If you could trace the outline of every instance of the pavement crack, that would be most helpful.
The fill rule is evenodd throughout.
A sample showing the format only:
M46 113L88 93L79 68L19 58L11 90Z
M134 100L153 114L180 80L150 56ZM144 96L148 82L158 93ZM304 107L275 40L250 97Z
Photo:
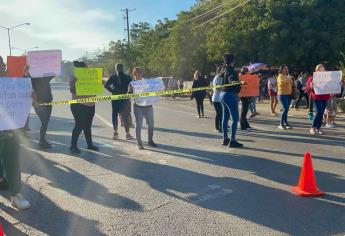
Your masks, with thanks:
M174 202L172 201L165 203L158 206L152 209L142 211L144 212L142 213L152 212L157 210L163 207L171 204L172 203Z

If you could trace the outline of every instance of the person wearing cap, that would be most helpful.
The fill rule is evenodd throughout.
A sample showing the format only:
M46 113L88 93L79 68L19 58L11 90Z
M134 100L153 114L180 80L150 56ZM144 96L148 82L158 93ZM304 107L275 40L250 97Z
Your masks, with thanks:
M112 112L113 134L113 139L117 139L119 137L118 130L118 118L120 114L123 119L125 128L126 136L126 140L132 140L133 138L130 133L131 119L131 104L129 99L122 100L112 100ZM124 64L116 64L115 68L116 74L111 76L106 82L104 86L108 91L114 95L126 94L128 90L129 85L132 80L130 76L124 72Z
M224 70L222 78L222 83L225 87L221 88L220 99L223 110L223 118L222 122L223 136L223 145L229 146L231 148L239 148L243 147L243 144L239 143L236 139L237 125L239 120L238 99L238 93L240 92L241 88L238 75L235 71L233 65L234 67L234 56L231 54L226 54L223 56L224 62ZM232 119L231 132L231 138L228 137L228 122L231 114Z
M20 192L21 190L21 173L19 159L20 147L19 134L18 130L4 130L0 132L0 190L10 190L11 194L11 205L19 210L24 210L30 208L31 206L28 200L26 200ZM0 55L0 77L6 76L6 66L3 61L2 57Z

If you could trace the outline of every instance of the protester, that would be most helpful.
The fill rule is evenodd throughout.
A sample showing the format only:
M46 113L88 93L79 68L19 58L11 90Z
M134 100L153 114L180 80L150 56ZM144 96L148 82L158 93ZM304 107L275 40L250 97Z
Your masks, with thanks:
M73 115L75 121L75 125L72 132L71 144L70 148L70 152L74 154L80 154L81 152L77 145L79 136L83 130L87 144L87 149L97 151L100 149L94 145L92 141L92 133L91 129L93 120L95 113L95 103L90 103L71 104L70 108ZM91 96L78 96L76 92L76 86L77 78L73 75L71 75L69 83L70 87L70 91L73 99L87 98ZM84 62L74 61L73 64L75 68L85 68L88 66Z
M48 103L52 101L53 99L50 83L51 81L54 77L43 77L41 78L31 78L34 95L33 96L33 103L34 109L39 118L41 122L39 148L45 149L49 149L52 148L52 144L49 143L46 139L46 134L51 116L52 110L52 105L39 105L43 103Z
M314 103L313 99L311 95L311 91L309 89L309 92L305 87L305 92L306 91L309 97L309 101L308 106L309 110L307 114L307 116L308 120L313 121L314 119ZM309 72L309 73L307 77L307 81L311 78L313 77L313 72ZM305 84L307 85L307 83ZM306 87L308 86L305 86Z
M277 80L274 74L272 73L271 77L268 80L268 92L270 97L270 101L271 115L273 116L277 116L276 109L276 108L278 104L277 94L278 90L277 84Z
M222 106L219 97L221 90L220 88L215 88L213 89L212 102L216 113L215 120L215 126L216 132L222 133ZM221 69L221 67L218 67L216 71L216 74L212 82L213 86L217 86L222 84Z
M171 77L168 82L168 90L177 90L178 88L178 82L175 78ZM176 94L171 94L171 98L174 99L176 98Z
M253 128L249 125L247 118L247 116L249 108L250 100L253 97L241 97L240 99L242 103L242 109L240 118L240 122L241 130L249 131ZM240 73L240 75L244 75L249 73L249 71L247 67L243 67Z
M141 132L143 120L144 117L148 126L148 145L152 147L157 147L157 144L153 141L154 125L154 119L153 106L151 105L146 105L146 101L147 101L151 98L147 97L149 98L139 98L141 99L135 98L134 101L134 105L133 105L136 122L136 134L137 146L139 150L144 150L141 137ZM143 73L141 68L136 66L133 70L133 75L135 80L142 80L143 78ZM132 93L135 91L134 90L131 84L130 84L128 88L128 93Z
M223 111L222 129L223 131L223 145L228 145L232 148L239 148L243 147L243 144L239 143L236 139L237 126L239 118L238 105L238 94L241 88L239 82L238 76L233 67L234 63L234 56L231 54L225 54L223 58L224 58L224 63L225 65L224 72L222 75L222 85L231 84L222 88L219 97L222 105ZM231 133L231 137L229 140L228 133L228 123L230 114L232 118Z
M249 110L250 108L251 113L250 118L254 118L255 117L258 115L259 115L261 114L257 112L256 105L258 98L259 97L250 97Z
M203 102L207 94L206 90L201 90L197 91L193 91L191 97L191 99L195 98L197 106L198 118L204 117L204 106ZM200 71L196 70L194 74L194 78L192 88L198 88L207 87L208 85L206 81L201 75Z
M292 83L293 83L292 79L289 75L289 70L287 65L282 65L279 70L279 74L277 79L278 89L278 98L280 102L283 109L283 111L281 117L280 125L277 127L280 129L286 130L287 129L292 129L288 122L288 114L291 101L292 87Z
M313 122L312 127L310 130L311 135L319 134L323 134L323 132L321 129L323 117L327 104L327 102L330 98L329 94L320 95L316 95L314 91L314 88L313 77L310 77L307 82L306 89L311 94L311 98L312 98L314 102L315 114ZM317 64L315 71L318 72L326 71L326 70L323 64L319 64L318 66Z
M306 74L305 73L301 73L296 82L298 82L297 83L296 87L299 92L299 96L296 103L295 107L296 111L299 107L300 103L301 102L304 97L306 101L306 104L309 104L309 98L308 94L305 89L306 82L307 82L306 78Z
M10 190L11 194L11 205L19 210L23 210L27 209L31 207L30 203L26 200L20 192L21 190L21 174L19 158L20 148L19 134L18 130L5 130L0 132L0 190ZM0 55L0 77L6 76L6 66L3 61L3 59Z
M325 114L325 127L328 128L332 128L336 125L335 120L336 115L337 111L337 101L335 96L337 95L333 94L330 94L330 98L327 102L327 104Z
M118 118L120 114L124 122L125 129L126 135L126 140L131 140L134 138L130 135L131 117L131 104L129 98L124 100L112 100L112 112L113 134L113 139L117 139L119 137L118 132ZM130 76L124 73L124 64L116 64L115 68L116 70L116 75L112 75L105 84L104 87L110 92L114 95L125 94L127 93L129 84L132 80Z

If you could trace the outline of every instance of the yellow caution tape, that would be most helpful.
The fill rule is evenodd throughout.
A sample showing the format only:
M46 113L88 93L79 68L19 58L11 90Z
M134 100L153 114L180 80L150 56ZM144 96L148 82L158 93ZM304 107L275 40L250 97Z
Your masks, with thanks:
M240 83L242 82L232 82L234 83L224 85L220 85L204 87L187 89L169 90L160 91L154 92L147 92L132 94L109 95L103 96L90 97L88 98L74 99L62 101L55 101L48 103L43 103L39 105L62 105L71 104L88 103L92 103L106 101L122 100L143 97L162 96L166 95L191 93L197 91L213 89L217 89L227 87L229 87L242 84Z

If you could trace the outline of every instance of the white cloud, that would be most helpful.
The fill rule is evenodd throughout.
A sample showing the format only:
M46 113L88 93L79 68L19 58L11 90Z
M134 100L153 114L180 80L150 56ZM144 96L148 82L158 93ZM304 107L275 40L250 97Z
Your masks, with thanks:
M31 26L24 26L11 31L12 41L12 46L25 49L38 46L42 49L54 49L58 48L63 50L64 59L74 59L79 57L87 51L92 51L107 45L109 41L119 39L123 37L122 28L118 27L118 32L115 29L117 25L121 25L122 21L121 14L114 15L113 12L120 12L116 9L88 8L85 4L85 0L75 0L71 1L67 0L10 0L0 0L0 25L7 27L30 21ZM8 51L7 32L0 29L0 55L7 55Z

